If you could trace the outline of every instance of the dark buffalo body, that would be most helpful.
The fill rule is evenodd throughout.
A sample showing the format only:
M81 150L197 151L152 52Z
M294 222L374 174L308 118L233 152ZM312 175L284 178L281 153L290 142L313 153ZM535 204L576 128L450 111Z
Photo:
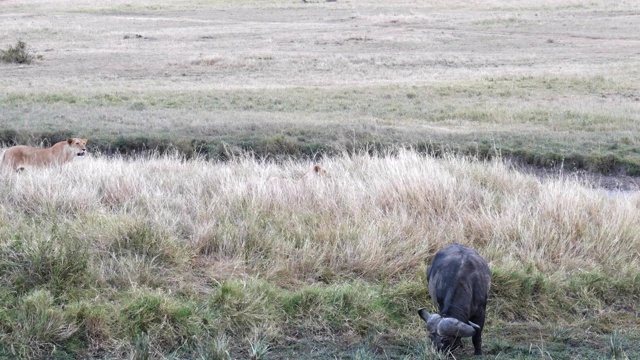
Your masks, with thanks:
M439 314L429 314L423 309L419 309L419 314L427 323L427 327L434 345L440 350L452 350L459 345L462 337L472 337L475 354L481 354L481 336L485 321L485 311L491 280L491 273L486 261L474 250L461 245L455 244L437 252L427 271L427 276L430 294L439 310Z

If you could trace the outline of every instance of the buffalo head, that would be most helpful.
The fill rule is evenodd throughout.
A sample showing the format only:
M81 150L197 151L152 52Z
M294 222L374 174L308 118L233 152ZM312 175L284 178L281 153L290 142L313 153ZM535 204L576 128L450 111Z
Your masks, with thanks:
M419 316L425 321L430 338L433 344L438 351L451 351L457 348L461 345L461 338L468 337L472 337L480 327L472 322L466 324L457 319L449 317L442 317L438 314L429 314L424 308L420 308L418 311Z

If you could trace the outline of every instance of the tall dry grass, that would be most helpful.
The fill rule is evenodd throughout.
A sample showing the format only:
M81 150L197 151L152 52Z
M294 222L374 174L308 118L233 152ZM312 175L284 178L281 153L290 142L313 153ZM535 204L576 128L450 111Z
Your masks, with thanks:
M530 265L549 275L589 270L612 274L637 268L640 248L638 197L637 193L613 194L601 189L593 189L577 180L542 180L516 172L501 162L486 163L459 158L437 159L408 151L392 156L347 156L322 161L329 174L321 177L310 173L311 163L289 162L274 164L248 158L222 163L182 159L178 156L146 157L133 160L120 158L96 158L82 159L62 168L32 169L19 174L5 173L2 179L2 213L5 220L4 231L14 231L33 221L68 224L90 233L94 247L109 242L109 237L126 224L142 223L158 231L164 240L191 253L191 257L210 257L212 262L225 261L241 263L246 272L264 276L308 281L318 278L322 270L329 270L341 276L359 276L369 279L394 279L414 274L433 251L454 241L477 248L497 267Z
M355 155L322 160L327 176L308 173L312 164L292 161L276 164L245 157L224 164L197 159L187 161L178 156L153 156L134 159L97 157L81 159L61 168L31 169L18 174L4 172L0 180L0 283L18 304L41 298L56 304L80 304L70 323L62 323L54 335L39 334L52 344L62 340L50 337L83 329L113 351L125 351L117 339L133 338L129 350L174 348L189 336L195 315L211 306L227 314L217 325L247 335L262 329L251 347L270 341L283 345L278 336L290 315L302 322L302 331L318 332L330 325L303 316L308 306L320 306L325 300L332 304L326 311L346 311L338 333L346 326L358 333L377 323L402 324L413 318L412 309L428 303L424 273L428 261L436 250L455 242L473 247L487 258L494 274L490 311L493 321L536 320L541 322L606 320L604 328L620 325L608 310L640 295L640 194L613 194L570 179L540 179L517 172L498 160L489 163L453 157L438 159L407 151L385 156ZM163 315L176 323L158 330L158 339L138 338L153 324L160 326ZM149 310L148 317L108 320L109 309L135 314ZM359 303L356 310L334 302L345 297ZM372 303L391 312L367 315ZM84 303L90 300L103 304L97 310ZM384 287L371 293L366 284ZM333 294L325 298L321 289L331 289ZM22 341L25 350L34 344ZM271 308L278 303L284 310Z

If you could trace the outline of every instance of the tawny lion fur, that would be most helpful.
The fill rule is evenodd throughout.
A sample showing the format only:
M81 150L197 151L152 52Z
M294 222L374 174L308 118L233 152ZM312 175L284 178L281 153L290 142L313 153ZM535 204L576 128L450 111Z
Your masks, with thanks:
M318 177L329 177L329 173L325 169L319 165L315 165L305 173L301 175L285 178L274 176L269 178L268 181L273 182L299 182L304 181Z
M10 167L16 171L22 170L26 167L43 167L55 165L60 165L72 161L75 156L84 156L86 152L86 145L87 139L73 138L68 139L57 143L51 147L42 149L23 145L14 146L7 149L4 154L1 164L3 168Z

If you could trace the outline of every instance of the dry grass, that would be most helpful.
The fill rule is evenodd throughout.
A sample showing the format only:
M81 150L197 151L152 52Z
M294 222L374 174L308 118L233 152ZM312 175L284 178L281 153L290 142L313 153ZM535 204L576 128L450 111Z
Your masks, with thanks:
M345 276L355 275L368 279L399 278L413 273L433 250L453 241L481 248L486 255L503 254L491 262L500 267L530 265L545 273L569 273L579 269L618 273L629 267L636 268L638 239L636 235L637 201L635 195L613 196L603 190L594 190L567 180L544 181L512 171L500 163L487 164L457 158L441 161L403 150L398 156L382 157L356 156L325 160L330 176L304 175L311 166L292 162L278 166L249 159L217 164L200 160L184 161L174 156L133 160L98 158L79 161L64 169L34 170L17 176L10 174L5 181L4 204L11 212L38 217L56 214L56 219L66 221L92 214L106 214L140 220L149 226L160 229L159 239L168 238L198 255L213 256L225 261L249 261L247 270L255 273L268 269L263 275L274 281L285 271L284 279L318 279L317 271L327 268Z
M0 140L3 144L53 142L58 137L83 136L100 151L171 149L223 152L230 162L218 163L172 155L124 158L95 155L64 167L0 175L0 357L13 358L381 358L434 359L415 309L429 303L423 271L435 250L453 242L473 246L490 261L494 277L486 342L487 357L524 359L635 358L640 354L637 317L640 292L640 200L637 193L618 194L592 188L578 179L542 179L516 172L500 161L484 162L447 155L452 152L512 156L533 164L611 171L640 170L640 102L637 9L632 2L536 1L402 1L194 0L165 2L4 0L0 17L0 48L22 39L42 59L31 65L0 64ZM268 157L276 153L312 158L328 148L336 157L319 159L329 176L304 176L313 163L279 158L278 164L240 155L244 148ZM358 155L358 148L376 149L404 144L443 155L440 159L405 150L391 155Z
M17 304L50 294L61 304L76 304L73 311L53 315L61 334L91 337L104 352L142 352L167 355L182 346L194 354L205 350L200 343L185 343L186 338L206 333L222 345L205 351L235 354L294 351L331 336L341 336L336 349L362 344L364 352L378 347L393 352L397 343L419 352L420 327L413 313L415 308L429 303L424 278L426 263L436 250L454 242L472 246L487 258L494 273L490 326L500 330L507 321L534 321L594 327L606 333L624 325L638 309L629 302L639 296L640 241L638 224L640 199L636 193L615 195L568 180L544 180L516 172L500 162L485 163L460 158L436 159L403 150L395 156L346 156L324 161L326 176L309 176L310 163L287 162L280 165L242 158L223 164L170 156L133 159L85 158L63 167L5 174L0 181L0 239L3 287L15 292ZM23 333L8 322L2 325L14 330L2 346L15 342L26 347L9 352L26 356L51 353L50 342L73 353L74 349L47 326L28 341L45 341L38 353L28 353ZM238 346L225 345L222 328L234 334ZM510 353L497 339L490 354ZM292 343L285 338L296 333L315 335ZM129 320L114 318L105 308L128 314ZM83 340L74 352L89 354L92 350ZM597 352L608 345L595 343L584 349ZM307 319L306 312L313 309L322 317ZM618 351L636 351L622 341ZM378 337L370 338L372 330L381 331ZM614 318L611 312L625 309Z

